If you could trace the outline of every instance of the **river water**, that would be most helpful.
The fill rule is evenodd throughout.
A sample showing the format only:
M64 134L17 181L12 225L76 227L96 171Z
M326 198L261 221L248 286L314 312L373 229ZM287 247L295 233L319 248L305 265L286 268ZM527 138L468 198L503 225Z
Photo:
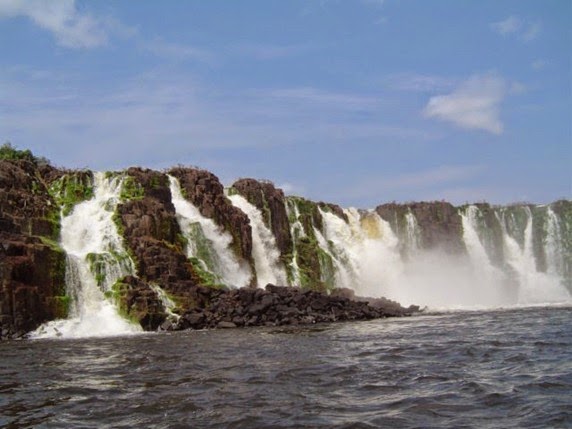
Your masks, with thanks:
M0 426L9 428L40 427L130 428L135 427L177 428L332 428L507 428L572 427L572 307L553 307L471 312L457 312L364 322L285 328L269 328L142 334L110 338L25 340L0 343Z

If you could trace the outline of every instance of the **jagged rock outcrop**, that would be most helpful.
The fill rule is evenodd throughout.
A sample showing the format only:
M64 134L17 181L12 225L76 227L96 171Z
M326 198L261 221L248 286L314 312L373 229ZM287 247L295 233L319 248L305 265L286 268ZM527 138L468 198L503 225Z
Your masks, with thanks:
M417 202L405 204L401 204L391 203L378 206L375 210L382 218L391 224L393 229L398 232L404 229L404 218L406 213L410 212L414 215L419 227L421 235L421 246L425 249L438 249L455 254L465 252L465 247L462 240L462 220L456 208L449 202Z
M248 262L253 268L252 249L252 233L248 216L239 209L234 207L225 195L223 186L215 175L205 170L178 167L172 169L168 172L179 180L183 194L193 205L197 207L203 216L213 219L215 223L231 234L233 241L231 245L238 257Z
M138 168L131 168L126 171L127 177L122 196L122 203L117 206L117 223L128 250L132 255L137 267L137 275L146 284L155 283L178 298L184 305L190 305L189 291L201 283L201 279L184 253L184 241L176 219L175 209L171 201L168 177L161 172ZM138 288L144 287L139 283Z
M47 189L36 164L28 160L16 160L12 161L0 160L0 339L18 337L36 328L42 323L57 317L65 317L67 313L67 300L65 296L65 255L53 239L57 237L59 229L57 208Z

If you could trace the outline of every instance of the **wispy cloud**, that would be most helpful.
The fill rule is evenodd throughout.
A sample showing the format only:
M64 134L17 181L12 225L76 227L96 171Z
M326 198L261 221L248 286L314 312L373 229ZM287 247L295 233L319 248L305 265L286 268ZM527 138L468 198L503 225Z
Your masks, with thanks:
M475 176L483 171L484 167L480 165L444 165L432 169L415 172L395 177L384 181L384 186L391 188L409 189L418 187L429 188L438 185L459 182Z
M81 12L77 9L75 0L5 0L0 3L0 18L12 18L22 16L26 17L39 27L51 32L60 46L76 49L98 47L107 44L110 34L115 33L122 35L130 34L133 30L123 26L116 20L96 17L86 12Z
M334 107L345 110L352 110L373 109L380 101L378 98L370 96L321 90L313 87L300 87L296 88L275 89L267 92L270 97L284 100L297 101L301 103L320 104L330 107Z
M431 92L448 90L454 87L459 80L453 78L433 75L409 72L403 72L390 75L381 79L381 84L388 89L401 91L424 92Z
M540 23L532 23L527 26L525 30L521 36L524 41L531 41L537 38L539 35L541 31L542 27Z
M426 117L439 119L449 122L466 129L479 129L500 135L503 131L503 125L500 119L500 105L508 91L507 84L504 79L494 74L486 74L484 75L474 75L464 82L449 94L431 97L423 112Z
M109 166L111 152L124 166L135 164L154 166L172 160L185 160L193 153L222 149L251 148L304 145L319 142L366 144L427 138L427 133L410 126L389 125L380 120L380 106L375 98L358 94L330 92L313 88L257 89L237 91L206 86L188 75L175 75L162 69L104 89L92 87L86 81L49 76L32 78L32 73L0 72L0 91L4 95L0 101L0 137L30 148L68 166L76 166L82 162L89 162L91 167ZM132 150L135 141L138 149Z
M542 27L539 22L530 22L519 17L512 15L501 21L495 22L490 24L492 30L503 36L514 36L521 40L528 42L534 40L539 36Z
M362 0L363 3L374 6L378 7L382 7L385 3L385 0Z
M292 57L306 53L312 50L313 46L302 44L282 45L259 43L244 43L233 46L231 50L241 55L252 57L261 60L269 60Z
M199 48L183 44L167 42L162 40L157 39L150 42L143 44L143 48L156 56L179 61L194 60L207 63L213 63L216 57L212 52Z
M522 20L515 16L510 16L505 19L501 21L492 23L491 28L495 31L504 36L507 35L516 33L522 28L523 24Z
M543 59L537 59L531 63L531 68L536 71L539 71L544 69L548 66L549 62Z

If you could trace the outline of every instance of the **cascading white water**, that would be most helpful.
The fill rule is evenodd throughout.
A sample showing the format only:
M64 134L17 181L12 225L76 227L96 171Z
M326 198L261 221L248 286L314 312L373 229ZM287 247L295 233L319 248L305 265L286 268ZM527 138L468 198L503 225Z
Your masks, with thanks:
M350 221L347 223L339 217L332 213L321 211L324 227L325 239L331 242L334 248L331 253L335 260L339 275L336 286L351 288L359 295L366 296L383 296L392 295L398 279L403 270L403 264L398 249L398 239L393 233L388 223L380 218L375 212L368 212L362 215L355 209L351 208L344 211Z
M272 231L265 225L260 212L257 208L240 195L236 194L228 196L234 206L242 210L249 218L252 231L252 251L257 277L257 287L263 287L269 283L280 285L288 285L286 273L280 259L280 254Z
M167 294L161 287L155 284L150 284L151 289L156 293L166 312L169 319L175 322L180 319L180 315L173 311L176 307L175 303Z
M564 251L563 244L561 239L562 233L558 217L557 217L551 207L547 207L547 214L546 212L547 219L546 236L545 249L547 268L548 274L560 276L564 276L564 268L565 264L564 259Z
M130 323L119 315L113 303L105 297L104 292L109 291L117 280L134 272L134 267L123 246L112 217L119 200L121 182L120 178L106 178L104 173L94 173L94 195L92 199L77 204L69 215L63 218L61 224L61 246L67 254L66 279L66 287L71 299L69 319L50 322L42 326L32 334L32 337L65 337L69 338L122 335L140 331L140 327Z
M298 254L296 246L296 243L298 239L305 236L304 229L299 219L300 213L295 200L291 199L286 199L286 206L287 214L290 221L290 232L293 242L292 261L289 266L292 278L291 285L301 285L301 280L300 269L297 260Z
M570 301L571 297L567 290L562 284L558 275L550 272L546 273L537 271L533 250L533 219L531 211L529 207L523 207L527 219L525 228L523 246L519 245L517 239L509 234L508 227L509 223L515 223L514 219L508 219L504 214L501 218L501 224L503 232L503 238L505 250L506 261L516 275L518 282L518 304L530 304L553 303Z
M200 260L203 265L202 268L210 272L220 281L224 284L231 287L243 287L249 284L251 277L251 272L247 265L239 263L231 248L232 236L221 228L211 219L204 217L197 208L182 196L180 184L176 177L169 176L172 201L175 208L179 225L188 242L186 250L188 257L194 257Z
M505 286L507 280L505 274L498 268L492 264L485 247L481 241L478 234L479 226L479 210L477 206L472 205L467 207L465 211L460 212L463 230L463 239L471 263L472 275L467 283L479 293L474 304L490 306L496 306L504 304L510 304L510 293Z
M407 254L409 258L414 257L418 252L420 248L420 233L418 224L414 214L409 211L405 214L406 228L406 244Z

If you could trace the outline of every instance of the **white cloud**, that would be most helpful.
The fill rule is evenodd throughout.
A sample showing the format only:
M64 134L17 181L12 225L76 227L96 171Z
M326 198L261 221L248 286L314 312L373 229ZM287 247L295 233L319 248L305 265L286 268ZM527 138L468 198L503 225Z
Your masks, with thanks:
M131 35L134 31L123 26L113 19L101 19L84 12L80 12L76 6L75 0L3 0L0 4L0 18L12 18L22 16L26 17L38 26L52 33L59 45L68 48L93 48L107 44L110 32L125 36Z
M530 22L513 15L502 21L491 23L490 25L493 30L503 36L514 36L523 41L529 42L537 38L541 31L542 27L539 22Z
M503 125L500 119L500 105L508 91L506 81L493 73L485 75L474 75L464 82L450 94L431 97L423 112L426 117L439 119L447 121L466 129L479 129L500 135L503 131Z

